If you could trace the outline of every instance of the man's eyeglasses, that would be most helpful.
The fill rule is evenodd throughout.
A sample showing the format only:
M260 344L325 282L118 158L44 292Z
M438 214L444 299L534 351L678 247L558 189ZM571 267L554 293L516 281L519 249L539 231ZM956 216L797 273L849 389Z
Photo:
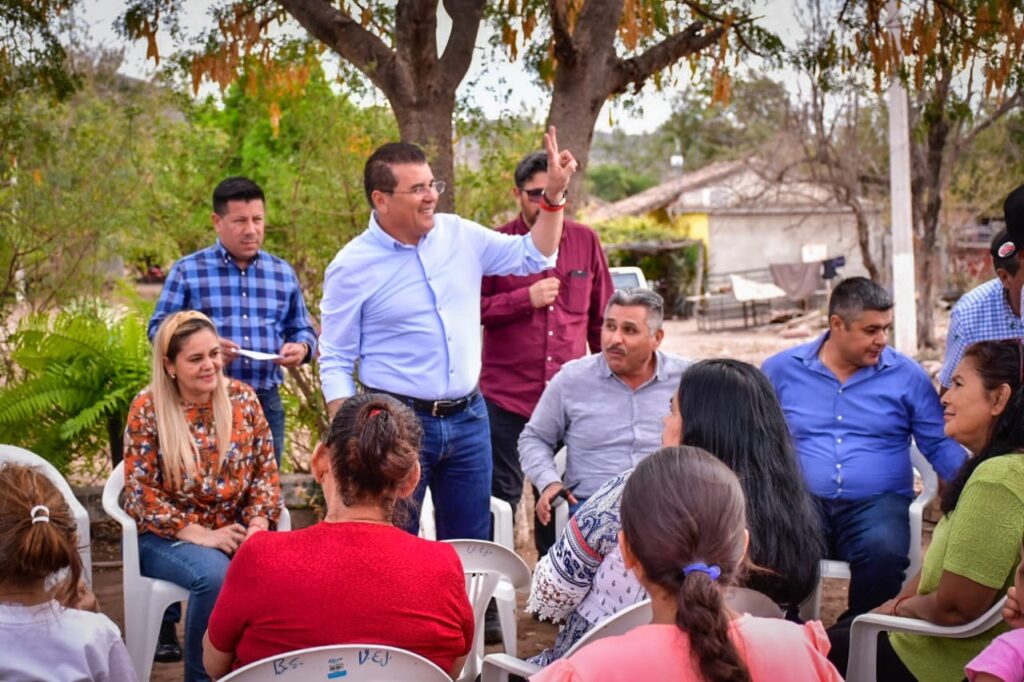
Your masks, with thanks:
M535 189L522 189L521 192L527 195L528 199L531 203L539 203L544 191L544 188L537 188Z
M435 180L426 185L418 185L409 190L378 190L384 193L391 194L411 194L422 198L428 191L433 190L439 195L444 193L446 186L445 181L439 180Z

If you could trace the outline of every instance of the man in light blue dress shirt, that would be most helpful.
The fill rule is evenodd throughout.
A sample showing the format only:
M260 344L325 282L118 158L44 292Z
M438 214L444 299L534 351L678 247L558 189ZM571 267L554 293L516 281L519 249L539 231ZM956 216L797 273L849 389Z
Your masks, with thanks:
M664 335L662 296L646 288L616 289L605 307L601 337L602 352L567 362L548 384L518 441L519 459L524 472L541 492L534 509L540 522L547 526L556 497L561 491L570 505L570 515L609 479L634 466L660 448L664 420L689 361L658 350ZM562 441L567 449L564 483L554 464L555 448Z
M944 435L943 410L929 377L915 361L886 346L893 315L891 297L882 287L861 276L844 280L835 289L829 302L829 331L816 340L782 352L768 359L762 368L776 389L789 426L809 489L816 501L830 557L851 563L848 617L866 612L898 594L909 562L909 507L913 494L913 475L909 452L911 437L944 481L953 478L967 457L962 447Z
M332 418L342 402L356 393L355 371L364 390L390 394L414 409L422 424L421 479L413 499L419 504L429 484L434 504L438 539L490 537L491 452L487 410L477 387L481 364L480 291L482 275L528 274L554 267L562 229L565 192L577 164L568 150L558 150L554 127L544 137L550 165L538 219L528 235L504 235L452 214L435 214L437 199L445 184L434 179L422 149L408 143L389 143L374 151L364 169L364 190L373 209L367 230L344 246L327 269L321 306L320 369L322 387ZM418 531L418 519L412 518L404 526L412 532Z

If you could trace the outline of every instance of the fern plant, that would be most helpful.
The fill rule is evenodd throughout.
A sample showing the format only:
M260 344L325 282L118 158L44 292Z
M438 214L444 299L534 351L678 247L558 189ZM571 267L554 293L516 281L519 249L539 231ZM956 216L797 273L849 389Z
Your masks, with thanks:
M113 462L121 458L124 423L131 400L149 380L150 345L147 338L145 320L139 311L115 311L97 302L86 302L69 307L55 315L36 315L25 318L11 339L12 357L18 368L15 379L0 389L0 441L22 445L42 456L64 473L75 457L85 457L87 468L95 469L94 456L107 445Z

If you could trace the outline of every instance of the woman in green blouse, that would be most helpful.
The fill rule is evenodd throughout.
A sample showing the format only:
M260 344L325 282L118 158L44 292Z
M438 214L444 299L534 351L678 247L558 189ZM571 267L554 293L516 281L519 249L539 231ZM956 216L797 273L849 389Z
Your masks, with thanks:
M1024 414L1024 343L1015 340L980 342L969 347L955 371L950 389L943 396L945 432L973 453L942 498L943 517L935 529L920 573L893 599L874 610L878 613L920 619L942 626L965 625L982 615L1012 586L1024 531ZM878 681L926 680L930 682L958 682L964 679L964 666L1008 626L1002 623L981 634L961 640L900 633L880 637L877 670ZM840 670L845 670L848 647L849 625L847 621L830 630L834 650L830 657Z

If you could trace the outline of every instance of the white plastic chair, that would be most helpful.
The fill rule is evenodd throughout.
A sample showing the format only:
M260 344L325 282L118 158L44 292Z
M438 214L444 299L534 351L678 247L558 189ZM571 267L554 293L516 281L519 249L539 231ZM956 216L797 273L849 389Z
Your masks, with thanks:
M910 540L909 557L910 562L905 575L904 584L915 577L920 570L922 558L922 527L923 511L937 495L938 487L938 477L931 465L912 441L910 449L910 454L913 468L921 478L922 490L912 502L909 509ZM833 560L821 560L820 565L821 579L830 578L849 580L851 576L848 562ZM817 588L801 609L801 616L804 620L819 619L822 583L820 579Z
M33 467L38 469L52 482L57 486L67 502L76 521L78 541L77 549L83 566L83 578L91 589L92 583L92 567L90 523L88 513L84 507L74 495L69 485L56 468L43 458L25 449L11 445L0 445L0 463L9 462Z
M865 614L856 618L851 626L849 660L846 678L847 682L876 682L877 637L880 632L900 632L926 635L934 637L961 639L971 637L985 632L1000 622L1002 608L1006 599L1003 595L989 610L972 622L957 626L938 626L923 620L878 614Z
M276 682L281 679L312 680L343 679L358 682L451 682L450 676L428 659L406 650L394 647L364 644L347 644L308 648L266 658L247 665L220 679L224 682Z
M602 638L622 635L635 628L650 623L652 618L651 602L648 598L617 613L603 621L589 631L566 652L566 657L570 656L583 647ZM482 682L508 682L510 674L526 678L540 671L542 667L524 660L505 654L491 654L484 657L482 669Z
M782 608L765 594L749 588L732 586L725 591L724 599L729 608L737 612L747 613L753 616L764 618L783 618L785 614Z
M516 655L517 647L516 595L513 586L507 581L501 581L496 589L495 598L504 649L506 653ZM493 523L492 541L514 551L513 511L508 503L493 496L490 499L490 511ZM427 488L421 508L419 537L436 541L436 527L432 497Z
M137 676L139 680L149 680L163 613L169 605L187 600L190 591L171 582L142 576L139 567L138 530L135 520L125 512L120 503L120 496L125 484L124 461L113 470L104 487L102 503L105 512L122 526L123 586L126 645ZM290 513L283 506L278 525L278 531L291 530Z
M485 613L489 602L502 582L507 581L517 591L527 591L531 583L531 572L527 564L513 551L499 544L480 540L450 540L446 541L454 547L462 563L466 578L466 588L474 613L475 632L473 646L458 680L474 680L479 672L484 651L484 637Z
M556 540L560 538L568 523L569 517L569 505L566 500L562 500L554 509L555 536ZM556 470L560 477L564 480L567 464L567 447L563 446L555 455L554 462Z

